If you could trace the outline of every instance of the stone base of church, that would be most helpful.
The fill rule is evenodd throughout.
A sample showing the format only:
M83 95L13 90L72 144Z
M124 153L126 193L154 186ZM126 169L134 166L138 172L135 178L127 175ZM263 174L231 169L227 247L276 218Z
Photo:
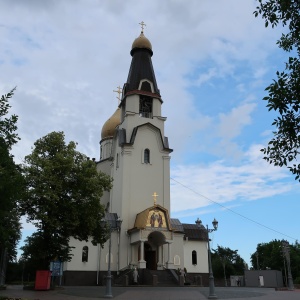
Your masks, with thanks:
M61 284L64 286L95 286L99 285L101 286L105 286L106 282L107 271L100 271L97 278L97 271L64 271ZM188 273L187 276L188 279L187 282L192 285L201 286L209 286L209 273ZM140 284L147 284L152 285L153 279L149 275L149 271L145 268L139 270L140 280ZM124 281L120 282L117 278L117 272L112 270L112 286L116 284L125 286L133 284L131 273L127 279L127 285ZM221 281L219 283L218 279L215 279L216 286L222 286ZM60 282L59 278L55 278L58 280L55 280L56 284L59 284ZM117 280L117 282L114 281Z
M71 285L78 286L93 286L97 285L97 271L64 271L63 273L62 284L66 286L73 286ZM98 281L98 285L102 285L101 278L103 277L105 272L99 272Z
M169 269L175 269L174 264L173 262L167 262L166 264L166 268Z
M141 269L145 269L146 267L146 261L142 260L141 259L138 263L138 268Z

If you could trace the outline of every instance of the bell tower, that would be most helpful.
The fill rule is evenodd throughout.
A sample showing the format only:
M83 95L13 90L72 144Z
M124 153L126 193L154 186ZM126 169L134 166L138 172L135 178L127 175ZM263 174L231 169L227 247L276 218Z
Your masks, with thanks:
M108 207L108 212L117 214L123 221L121 231L125 231L120 233L120 247L124 242L124 249L126 249L127 240L121 241L125 233L134 228L137 215L153 205L152 194L156 194L156 204L168 213L170 209L170 154L173 150L169 148L168 139L164 134L164 125L166 118L161 115L161 109L163 102L158 87L152 62L153 51L151 43L145 36L143 31L144 23L142 23L142 30L139 36L134 40L130 53L132 58L126 83L123 86L119 107L103 127L100 141L101 153L98 168L113 177L113 186L110 192L103 197L102 202ZM129 264L120 260L120 268Z

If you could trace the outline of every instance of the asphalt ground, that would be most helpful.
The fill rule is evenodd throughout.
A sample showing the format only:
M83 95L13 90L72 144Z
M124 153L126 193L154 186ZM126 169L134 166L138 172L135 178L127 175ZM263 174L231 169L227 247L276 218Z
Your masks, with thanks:
M113 299L132 300L181 300L208 299L209 291L208 287L161 287L137 286L135 287L112 287ZM5 296L9 298L20 298L28 300L82 300L84 299L93 300L105 298L105 287L101 286L97 287L96 286L82 287L77 286L73 287L70 286L58 288L56 290L42 291L22 290L22 286L7 286L7 290L0 290L0 296ZM264 300L300 300L300 290L288 291L277 291L273 288L257 288L235 287L226 287L228 288L215 287L215 293L218 299L233 299L237 300L241 299Z

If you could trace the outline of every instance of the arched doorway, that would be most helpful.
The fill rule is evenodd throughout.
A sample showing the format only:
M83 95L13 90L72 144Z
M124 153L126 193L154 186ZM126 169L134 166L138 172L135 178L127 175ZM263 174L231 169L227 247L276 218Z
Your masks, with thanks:
M153 231L153 232L149 234L147 243L146 241L145 244L145 255L144 255L146 263L146 268L153 270L156 270L159 257L159 251L161 246L166 243L166 239L163 233L159 231Z
M157 268L157 260L156 249L153 250L151 246L147 241L144 246L144 252L145 250L144 256L146 263L146 268L152 270L156 270Z

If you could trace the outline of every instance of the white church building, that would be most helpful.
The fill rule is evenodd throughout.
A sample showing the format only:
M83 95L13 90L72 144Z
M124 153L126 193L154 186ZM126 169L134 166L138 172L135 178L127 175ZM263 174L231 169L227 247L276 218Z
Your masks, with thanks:
M166 119L161 113L163 102L156 80L151 58L153 54L151 42L145 37L142 29L141 34L134 40L130 53L132 57L127 80L123 87L119 106L113 114L102 127L100 145L100 160L96 162L98 170L107 174L113 178L113 188L102 196L101 203L107 208L106 219L114 227L117 220L122 220L120 230L114 230L111 235L111 271L115 278L125 272L136 267L141 272L148 270L176 270L185 268L191 276L200 275L204 278L208 278L208 271L207 232L199 219L193 224L184 224L170 216L170 162L172 150L166 137L164 127ZM68 285L97 285L101 283L108 270L109 250L109 240L105 243L104 248L93 246L91 242L87 242L71 239L71 246L74 246L72 260L63 264L63 284Z

